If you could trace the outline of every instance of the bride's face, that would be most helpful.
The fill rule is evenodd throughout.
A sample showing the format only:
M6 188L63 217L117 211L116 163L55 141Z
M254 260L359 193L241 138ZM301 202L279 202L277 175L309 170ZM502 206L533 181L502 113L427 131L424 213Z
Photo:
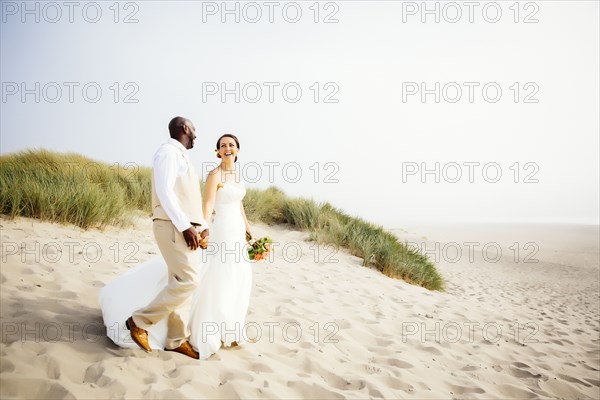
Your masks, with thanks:
M234 139L229 137L225 137L220 140L218 152L222 160L226 160L230 159L231 161L235 160L239 150Z

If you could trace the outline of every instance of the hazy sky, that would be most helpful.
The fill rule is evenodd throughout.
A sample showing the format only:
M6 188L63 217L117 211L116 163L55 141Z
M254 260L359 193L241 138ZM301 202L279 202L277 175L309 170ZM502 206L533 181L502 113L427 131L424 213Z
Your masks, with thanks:
M428 2L425 11L422 2L365 1L305 2L193 2L189 1L85 2L2 2L1 49L1 154L32 148L72 151L111 163L150 165L154 151L168 137L167 122L177 114L193 120L199 138L190 156L203 173L216 162L213 150L219 134L233 132L241 139L240 167L249 187L277 186L290 193L332 203L348 212L389 227L401 227L405 221L531 221L599 223L599 4L595 1L480 2Z

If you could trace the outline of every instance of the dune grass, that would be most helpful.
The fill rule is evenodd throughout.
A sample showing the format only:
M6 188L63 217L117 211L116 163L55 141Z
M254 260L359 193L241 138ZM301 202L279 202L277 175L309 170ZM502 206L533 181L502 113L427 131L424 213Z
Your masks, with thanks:
M77 154L60 154L44 150L30 150L15 154L0 156L0 212L10 217L21 216L36 218L64 223L72 223L85 229L110 225L128 225L133 211L141 210L149 214L151 193L151 169L132 165L111 165L93 160Z
M149 216L151 205L151 169L146 167L101 163L77 154L61 154L43 150L30 150L0 157L0 213L10 217L23 216L65 223L71 223L86 229L111 225L128 225L133 214L142 212ZM386 275L434 290L443 290L443 281L433 264L427 257L399 242L396 237L379 226L349 215L327 203L319 204L310 199L290 198L277 188L273 187L265 190L248 189L244 202L246 214L251 221L269 224L286 224L308 232L315 242L348 249L352 254L363 259L363 266L373 266Z
M244 202L246 213L250 221L261 221L268 224L287 224L309 232L311 239L320 244L330 244L340 248L347 248L353 255L363 258L363 266L373 266L387 276L402 279L410 283L416 284L432 290L443 290L443 280L432 262L424 255L400 242L394 235L380 227L356 217L350 216L327 203L320 204L308 199L289 198L279 189L273 187L266 190L248 190Z

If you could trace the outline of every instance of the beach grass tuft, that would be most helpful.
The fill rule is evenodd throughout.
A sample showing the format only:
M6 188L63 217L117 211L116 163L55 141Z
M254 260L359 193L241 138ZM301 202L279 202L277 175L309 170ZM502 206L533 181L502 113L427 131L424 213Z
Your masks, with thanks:
M126 168L117 164L111 165L93 160L74 153L61 154L43 150L28 150L13 154L0 156L0 213L10 217L23 216L64 223L71 223L86 229L94 227L101 228L107 225L126 225L130 223L132 211L140 210L150 214L151 182L151 169L132 165Z

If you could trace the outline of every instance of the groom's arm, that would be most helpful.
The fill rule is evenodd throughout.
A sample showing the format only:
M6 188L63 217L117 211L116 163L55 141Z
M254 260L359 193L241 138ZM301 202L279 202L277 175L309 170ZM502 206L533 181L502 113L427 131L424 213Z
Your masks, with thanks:
M154 157L153 166L153 175L155 183L155 189L161 205L163 209L178 231L182 232L192 227L190 222L182 210L174 191L174 187L176 182L178 167L178 159L179 155L175 150L171 151L168 147L159 150Z

